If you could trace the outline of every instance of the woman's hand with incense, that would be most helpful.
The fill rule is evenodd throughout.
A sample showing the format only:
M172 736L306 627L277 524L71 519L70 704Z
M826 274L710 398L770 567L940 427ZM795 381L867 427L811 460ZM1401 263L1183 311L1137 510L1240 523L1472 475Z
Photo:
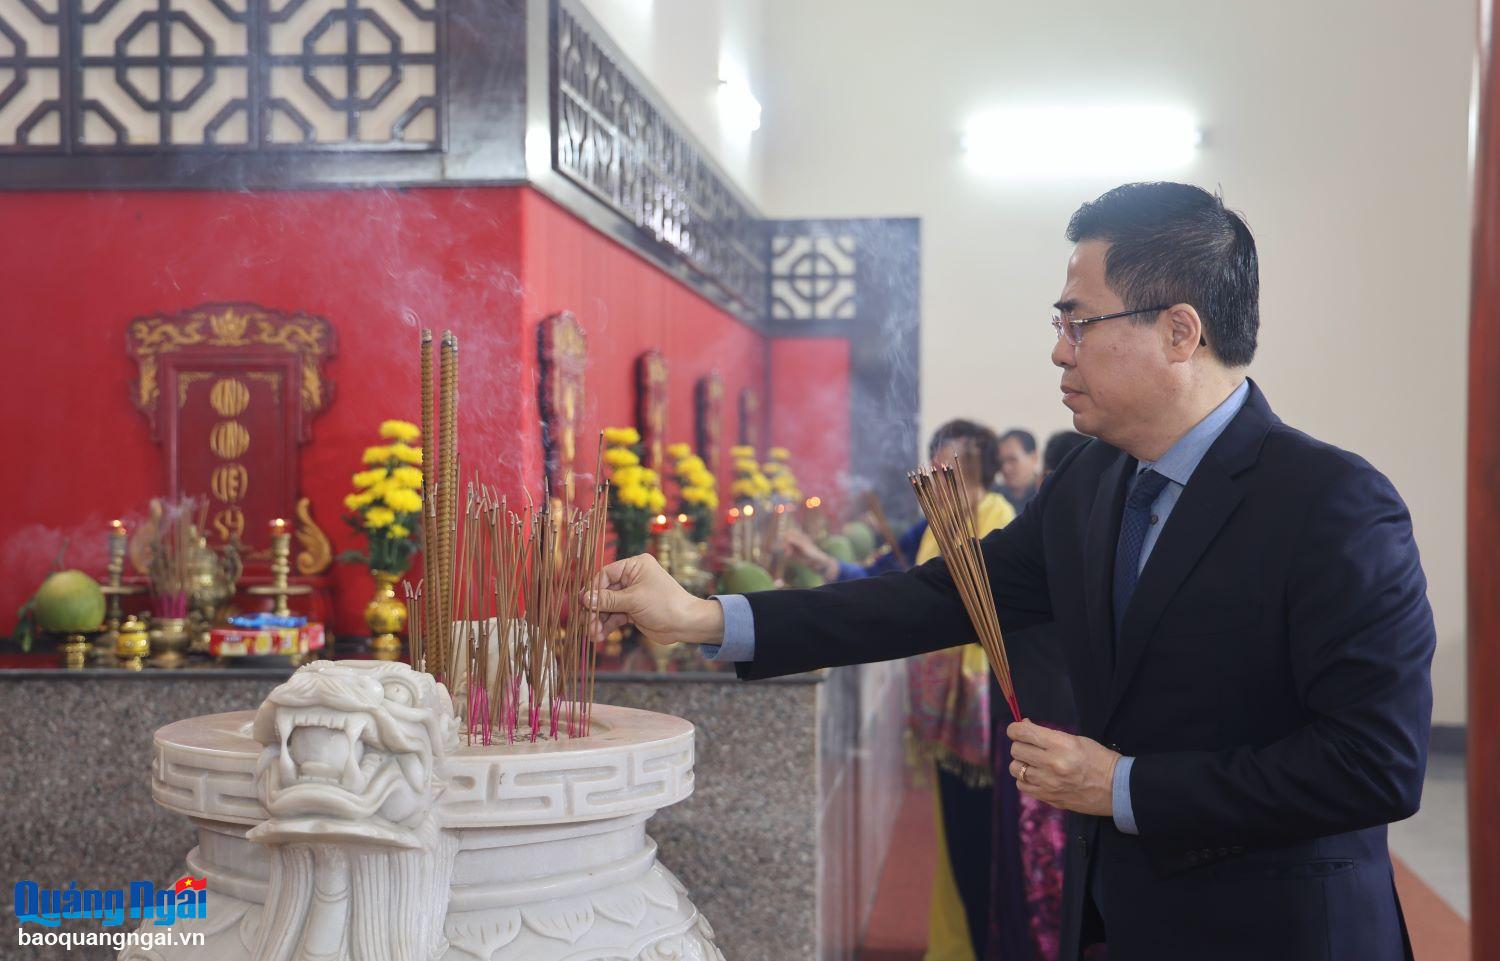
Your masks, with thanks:
M584 605L601 615L600 638L625 623L634 624L648 640L661 644L689 643L716 644L723 640L723 614L719 602L690 595L649 553L617 560L602 569L584 598Z
M1059 808L1090 815L1109 816L1113 814L1113 774L1121 755L1088 738L1046 728L1027 720L1009 724L1006 733L1012 742L1010 772L1021 792Z

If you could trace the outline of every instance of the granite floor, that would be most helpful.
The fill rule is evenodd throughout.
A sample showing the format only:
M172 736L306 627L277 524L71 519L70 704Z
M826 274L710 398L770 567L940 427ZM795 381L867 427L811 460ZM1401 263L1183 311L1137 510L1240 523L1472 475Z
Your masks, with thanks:
M1389 842L1393 854L1400 858L1465 921L1470 917L1469 884L1467 853L1467 814L1464 758L1460 754L1430 754L1421 808L1415 816L1390 827Z

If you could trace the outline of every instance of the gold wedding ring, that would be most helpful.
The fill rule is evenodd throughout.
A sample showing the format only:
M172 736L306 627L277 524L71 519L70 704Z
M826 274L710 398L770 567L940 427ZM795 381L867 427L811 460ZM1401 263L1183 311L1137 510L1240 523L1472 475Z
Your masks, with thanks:
M1025 762L1021 762L1020 772L1017 778L1018 782L1024 783L1026 779L1026 775L1029 769L1029 765Z

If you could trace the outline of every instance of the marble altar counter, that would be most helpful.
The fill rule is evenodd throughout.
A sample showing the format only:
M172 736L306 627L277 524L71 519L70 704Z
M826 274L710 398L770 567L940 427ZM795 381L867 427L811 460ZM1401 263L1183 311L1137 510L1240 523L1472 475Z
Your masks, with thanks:
M599 674L597 701L677 715L696 725L696 785L692 797L653 816L647 829L716 931L718 944L731 961L851 961L871 904L902 794L902 687L899 663L860 666L747 685L724 673ZM153 805L150 793L151 742L155 729L185 717L253 708L290 673L288 668L155 671L0 669L0 795L7 809L0 823L0 957L19 952L10 890L18 879L32 879L45 886L121 886L133 879L173 880L195 838L188 820ZM108 958L106 949L28 949L26 958Z

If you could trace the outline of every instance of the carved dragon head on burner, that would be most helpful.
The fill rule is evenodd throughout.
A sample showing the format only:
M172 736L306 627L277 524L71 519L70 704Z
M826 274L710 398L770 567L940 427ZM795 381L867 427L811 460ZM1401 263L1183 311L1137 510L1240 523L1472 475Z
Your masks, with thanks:
M257 767L257 791L270 818L245 835L275 850L273 896L262 915L257 958L269 961L318 958L357 959L377 957L434 958L445 948L441 926L446 909L454 846L434 817L447 755L457 747L456 720L448 691L430 676L393 661L317 661L303 667L268 697L255 716L251 735L264 746ZM407 890L392 891L392 878Z

